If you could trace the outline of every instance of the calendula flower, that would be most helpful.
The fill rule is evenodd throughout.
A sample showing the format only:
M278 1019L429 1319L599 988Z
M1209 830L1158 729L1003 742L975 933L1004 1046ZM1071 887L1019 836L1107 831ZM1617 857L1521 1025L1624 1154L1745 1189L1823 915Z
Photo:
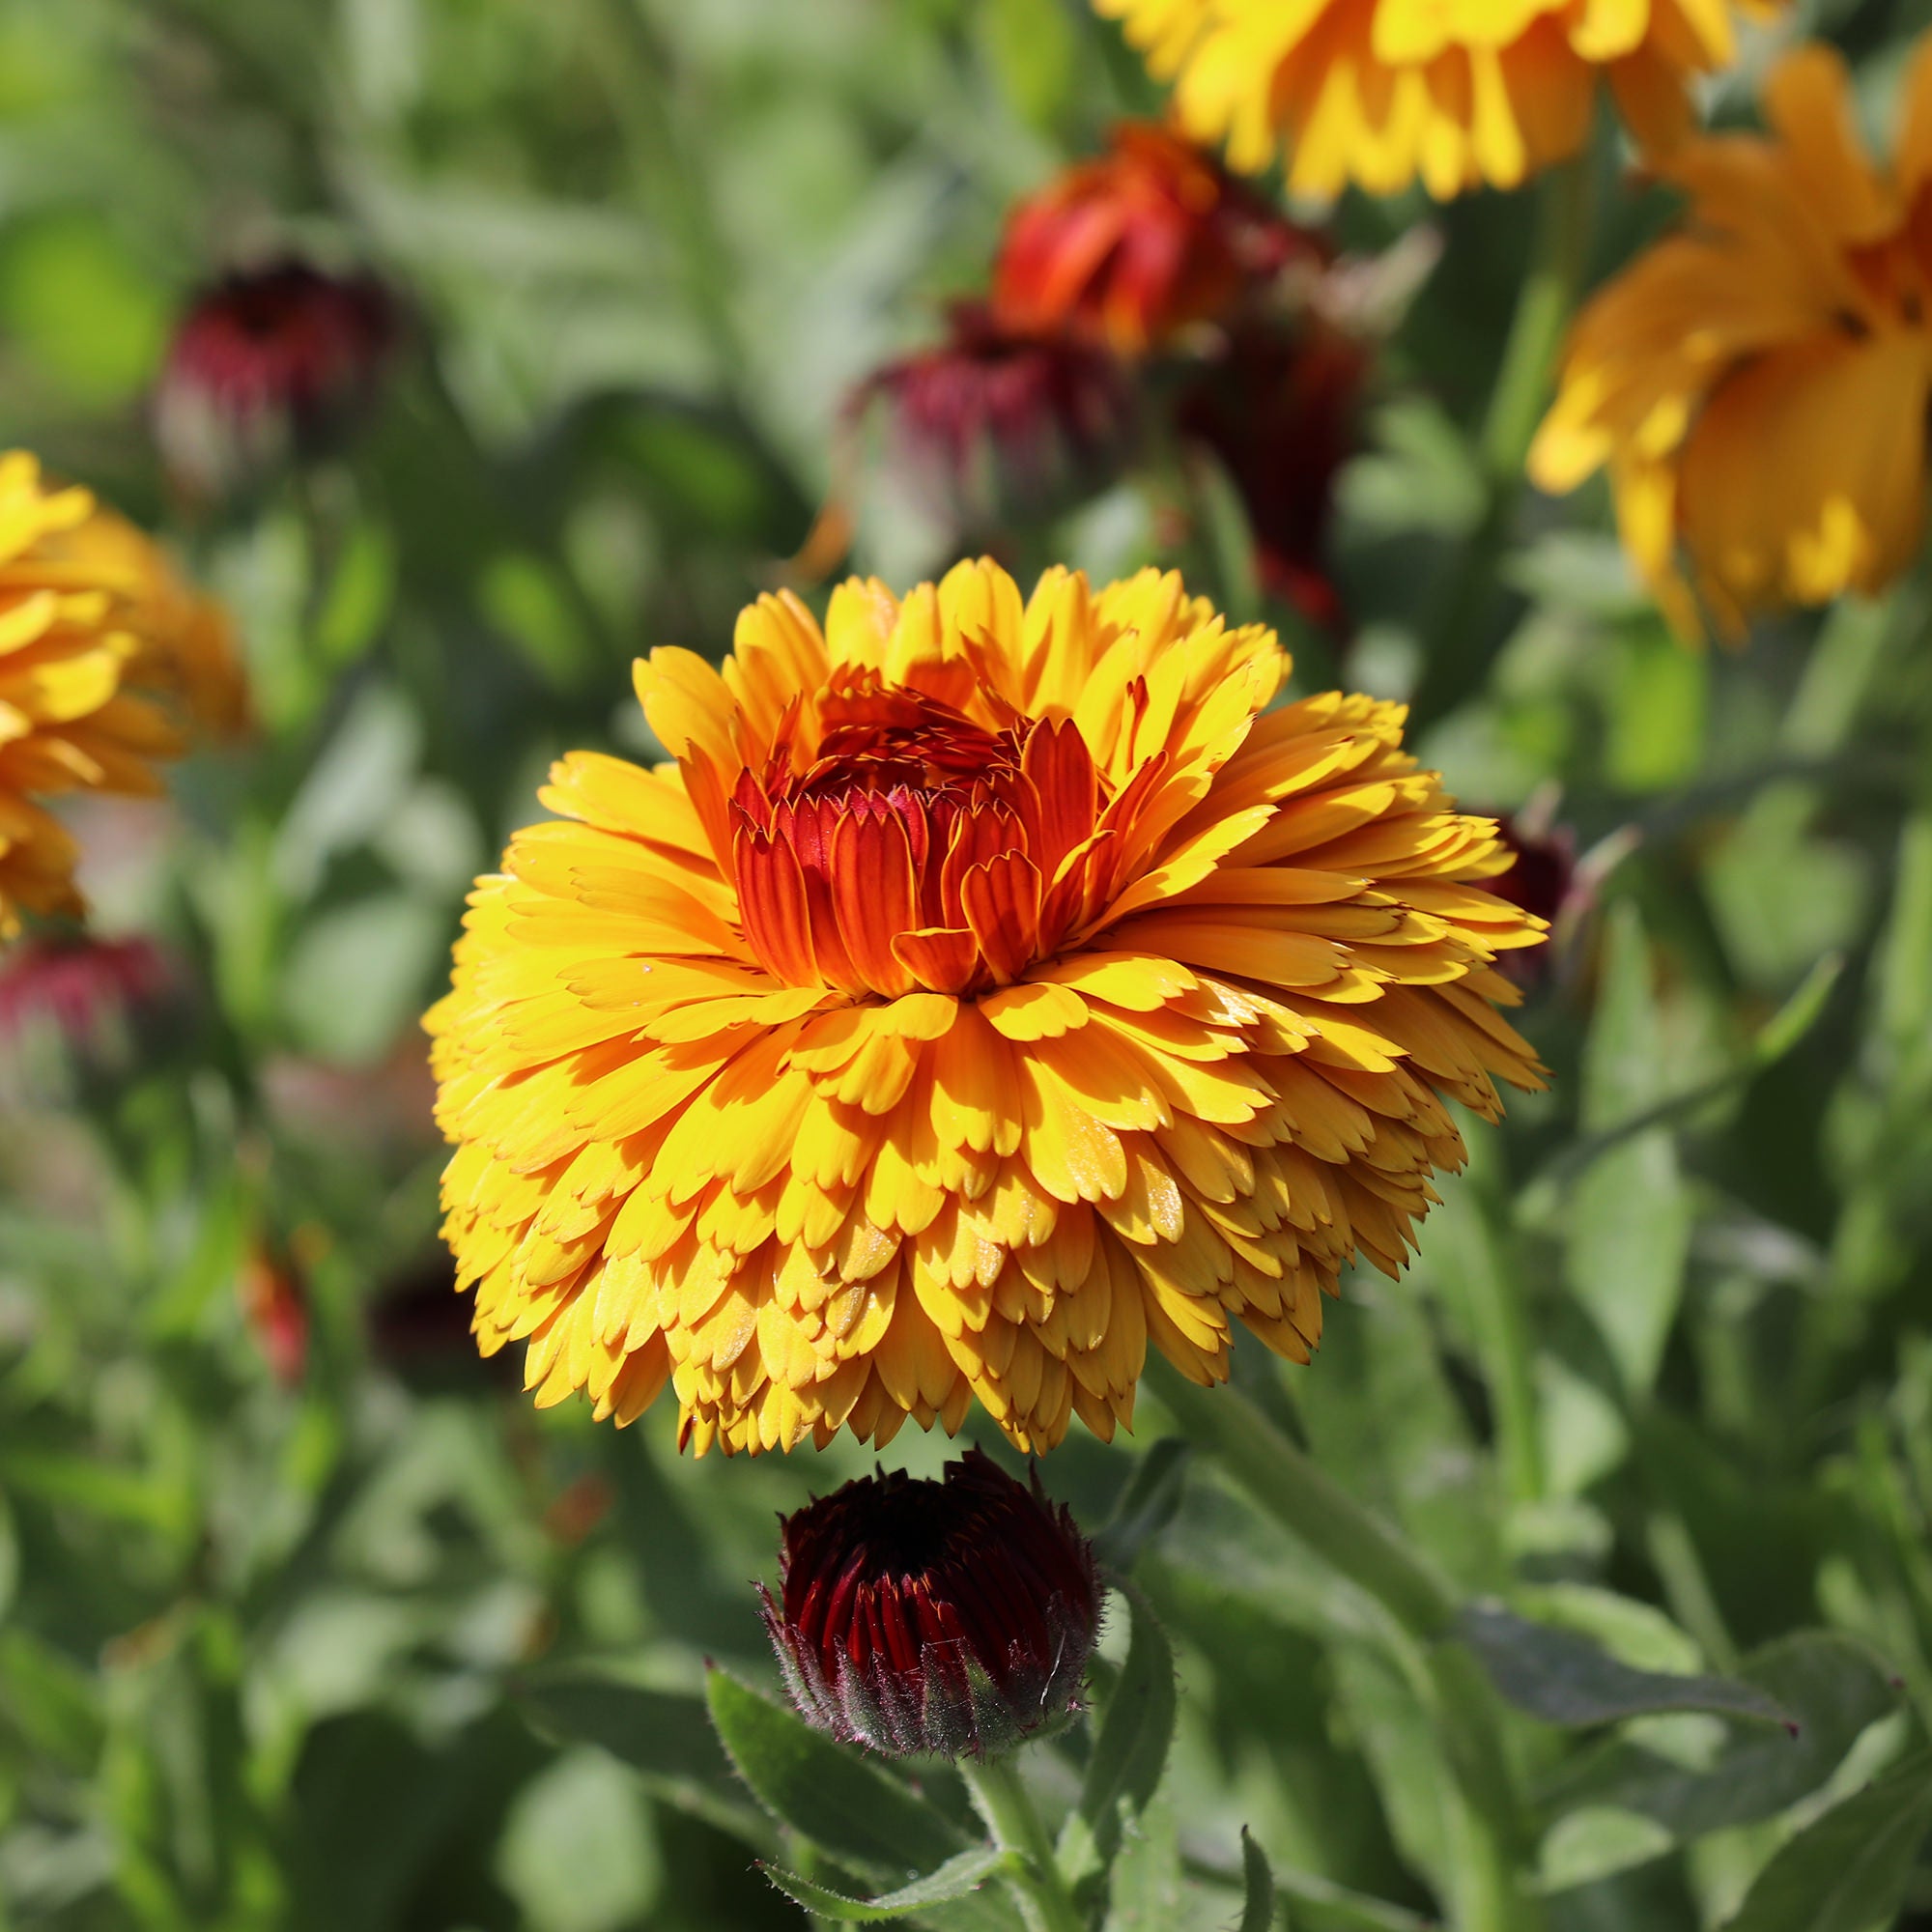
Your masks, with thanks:
M1607 467L1626 550L1681 633L1701 635L1699 600L1725 634L1741 634L1751 612L1879 588L1904 569L1923 539L1927 393L1932 393L1932 235L1925 190L1932 178L1932 43L1910 68L1895 167L1875 167L1858 140L1842 59L1819 44L1794 50L1771 72L1764 95L1771 135L1732 134L1695 141L1665 171L1690 197L1685 225L1649 248L1594 298L1572 331L1558 397L1531 449L1530 473L1543 489L1564 491Z
M1225 1378L1234 1323L1306 1361L1340 1267L1356 1253L1400 1267L1436 1170L1463 1158L1445 1095L1493 1116L1493 1075L1534 1086L1534 1058L1494 1009L1519 997L1491 962L1540 927L1480 885L1509 862L1491 822L1459 816L1436 780L1401 750L1401 707L1333 693L1271 710L1290 667L1271 631L1227 625L1174 577L1149 572L1099 591L1056 569L1025 603L1006 573L980 560L898 599L874 581L840 585L822 628L794 597L767 595L743 614L724 668L665 648L636 668L640 702L670 761L650 771L590 753L562 759L541 798L557 818L524 832L472 895L450 993L430 1014L440 1124L457 1149L444 1176L445 1227L486 1351L522 1340L540 1403L586 1389L601 1413L628 1421L673 1379L687 1442L741 1450L892 1435L907 1417L955 1430L976 1398L1020 1448L1057 1443L1074 1412L1104 1437L1127 1418L1150 1344L1200 1383Z
M1099 14L1119 20L1157 79L1175 81L1178 117L1190 135L1225 147L1235 169L1256 172L1283 148L1292 192L1330 199L1351 182L1373 193L1394 193L1417 181L1442 200L1484 184L1506 189L1582 147L1602 77L1638 140L1662 151L1691 128L1690 82L1734 59L1734 17L1726 0L1636 0L1603 6L1584 0L1455 0L1445 6L1392 0L1094 0Z
M312 455L345 430L371 400L402 335L400 307L384 283L368 273L334 275L298 259L287 258L228 275L194 297L178 326L155 397L153 428L164 461L177 481L194 495L219 495L255 480L289 459Z
M186 746L179 717L202 691L219 682L210 667L227 647L225 626L209 606L180 584L152 544L80 489L49 489L31 454L0 455L0 937L18 930L18 911L76 915L84 909L72 877L78 857L73 839L40 801L77 789L143 793L159 790L153 761L179 754Z
M1011 211L995 269L993 307L1002 324L1018 334L1082 338L1131 358L1166 344L1194 325L1228 319L1248 293L1267 283L1296 257L1320 258L1320 242L1292 225L1190 141L1159 123L1134 121L1116 128L1106 156L1069 167Z
M888 1754L996 1755L1073 1711L1099 1628L1102 1596L1092 1549L1065 1508L1048 1503L1036 1479L1029 1490L975 1448L935 1481L891 1472L852 1482L782 1520L781 1596L762 1591L765 1622L795 1706L813 1726Z
M979 535L1067 509L1113 479L1124 462L1133 435L1135 405L1122 372L1110 355L1080 342L1019 334L999 324L985 303L963 301L949 309L945 341L884 365L860 384L848 408L855 418L876 411L883 419L889 463L927 514L956 536Z

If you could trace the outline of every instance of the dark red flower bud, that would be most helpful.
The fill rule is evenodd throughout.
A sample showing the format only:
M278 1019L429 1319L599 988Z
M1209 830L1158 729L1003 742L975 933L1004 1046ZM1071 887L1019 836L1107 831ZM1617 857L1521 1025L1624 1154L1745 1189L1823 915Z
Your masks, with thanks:
M893 1473L853 1481L783 1521L780 1603L763 1591L766 1620L794 1703L809 1722L842 1739L892 1754L984 1755L1001 1751L1073 1709L1098 1629L1101 1592L1091 1549L1065 1509L1009 1477L979 1450L971 1450L936 1482Z
M1242 501L1254 540L1258 569L1266 587L1316 624L1332 627L1341 621L1341 604L1326 568L1326 543L1336 474L1356 448L1357 415L1370 359L1368 346L1315 313L1299 318L1264 317L1231 333L1217 354L1205 362L1179 398L1177 416L1181 435L1213 450Z
M1485 890L1547 921L1554 931L1560 915L1576 906L1579 894L1574 838L1567 828L1534 829L1520 818L1497 817L1498 835L1517 856L1509 870L1483 882ZM1496 965L1518 983L1532 989L1545 983L1556 962L1552 943L1498 954Z
M286 460L313 456L348 426L371 399L402 333L400 306L386 288L372 275L332 276L298 260L284 259L260 270L231 274L195 297L177 329L155 398L154 429L163 460L181 487L198 496L219 495L249 483Z
M1129 122L1114 128L1106 155L1066 168L1038 191L1018 203L1009 215L995 272L994 311L1002 325L1017 333L1075 337L1133 357L1161 347L1194 323L1227 321L1245 296L1262 288L1296 258L1322 259L1324 246L1277 213L1261 197L1229 175L1214 156L1158 122Z
M1134 429L1133 395L1114 358L1085 344L1019 336L1000 327L982 302L959 302L949 311L947 340L879 368L854 394L855 414L877 405L885 414L891 460L926 510L957 540L986 535L1022 521L1069 508L1118 476L1131 448Z

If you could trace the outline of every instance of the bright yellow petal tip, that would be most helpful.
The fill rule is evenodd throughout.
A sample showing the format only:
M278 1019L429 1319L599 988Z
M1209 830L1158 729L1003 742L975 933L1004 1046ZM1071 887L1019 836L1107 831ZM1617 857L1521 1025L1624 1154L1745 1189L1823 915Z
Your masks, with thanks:
M1174 81L1176 114L1196 140L1225 144L1233 166L1257 171L1283 150L1291 191L1325 201L1351 183L1374 194L1395 193L1417 182L1439 200L1484 185L1506 189L1582 147L1601 77L1606 80L1635 140L1660 152L1687 134L1691 125L1690 82L1734 58L1730 0L1094 0L1097 13L1118 19L1157 78Z
M1127 1420L1150 1343L1202 1383L1225 1378L1235 1322L1305 1362L1341 1266L1357 1254L1399 1268L1437 1171L1464 1157L1445 1096L1495 1116L1493 1078L1537 1085L1533 1055L1494 1009L1517 999L1493 956L1537 942L1542 924L1482 888L1511 855L1401 750L1401 708L1334 693L1270 711L1289 666L1270 631L1229 627L1174 577L1149 573L1095 592L1080 575L1049 572L1026 603L1004 571L981 560L897 599L877 582L843 585L823 628L788 594L748 610L722 670L684 651L656 651L637 675L652 727L678 757L652 772L599 754L563 758L542 799L557 819L524 831L473 894L449 995L429 1014L441 1125L456 1149L444 1178L445 1229L486 1353L519 1341L540 1404L586 1390L600 1415L630 1421L671 1382L689 1444L752 1452L852 1433L882 1444L909 1418L955 1431L977 1400L1022 1449L1058 1443L1074 1413L1104 1437Z

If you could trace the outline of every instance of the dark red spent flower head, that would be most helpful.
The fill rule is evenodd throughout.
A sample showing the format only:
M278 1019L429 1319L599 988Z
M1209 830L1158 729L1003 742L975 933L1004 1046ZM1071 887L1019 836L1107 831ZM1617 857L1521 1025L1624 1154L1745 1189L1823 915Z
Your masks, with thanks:
M176 975L159 948L143 937L100 941L84 935L36 934L0 952L0 1038L14 1040L35 1028L52 1027L74 1048L84 1051L106 1045L118 1029L125 1029L177 989Z
M836 1736L891 1754L994 1755L1072 1710L1097 1634L1102 1595L1092 1552L1066 1509L1012 1479L976 1448L933 1481L888 1472L849 1483L783 1521L780 1602L764 1591L764 1616L794 1702L807 1721Z
M1553 932L1560 915L1575 903L1578 893L1574 836L1564 827L1535 831L1507 815L1499 815L1496 822L1501 840L1517 855L1509 870L1483 882L1486 890L1548 923ZM1542 985L1548 978L1555 961L1552 944L1499 953L1496 963L1502 972L1528 989Z
M1357 447L1358 413L1370 361L1368 346L1312 312L1296 320L1264 317L1229 334L1219 354L1205 362L1177 399L1177 424L1182 436L1210 449L1224 467L1245 508L1263 584L1314 623L1333 629L1344 615L1325 559L1336 475Z
M181 485L196 495L219 495L248 482L286 460L313 456L352 423L373 397L402 335L402 308L387 288L372 274L334 275L286 257L261 269L231 273L194 297L176 330L155 398L154 429L164 462Z
M1294 259L1325 260L1324 244L1288 221L1206 152L1161 122L1127 122L1115 127L1106 155L1069 167L1011 211L996 267L993 304L999 323L1015 333L1073 337L1134 357L1164 346L1193 324L1229 321L1245 297L1267 285Z
M962 300L949 310L946 341L883 366L859 386L852 403L855 414L877 405L885 413L892 458L926 509L959 538L975 537L1071 506L1115 479L1128 459L1134 438L1134 397L1120 366L1108 354L1079 343L1030 338L1000 327L985 303Z

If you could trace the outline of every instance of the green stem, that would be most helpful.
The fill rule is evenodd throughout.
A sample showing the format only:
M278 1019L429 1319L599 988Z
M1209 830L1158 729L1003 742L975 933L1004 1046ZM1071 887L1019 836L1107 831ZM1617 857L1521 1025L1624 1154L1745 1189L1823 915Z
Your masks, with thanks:
M1531 1932L1542 1923L1541 1907L1522 1880L1530 1848L1511 1772L1499 1744L1502 1717L1497 1698L1470 1651L1453 1639L1460 1605L1450 1584L1388 1524L1364 1507L1275 1426L1247 1397L1232 1387L1201 1389L1157 1356L1146 1372L1149 1383L1192 1442L1212 1453L1255 1503L1383 1608L1399 1630L1398 1649L1413 1657L1419 1689L1430 1704L1463 1801L1464 1829L1456 1842L1456 1919L1468 1932Z
M1086 1925L1063 1881L1050 1839L1011 1756L961 1761L959 1768L996 1845L1014 1856L1017 1868L1009 1874L1030 1925L1039 1932L1086 1932Z
M1202 1389L1151 1351L1148 1374L1151 1386L1192 1441L1211 1451L1259 1506L1380 1605L1407 1634L1427 1643L1449 1633L1460 1608L1448 1583L1386 1523L1368 1511L1273 1424L1246 1397L1231 1387Z
M1497 572L1508 545L1522 490L1524 462L1547 398L1552 367L1587 263L1592 162L1587 153L1550 171L1541 185L1536 237L1478 444L1487 497L1481 517L1454 561L1447 583L1433 605L1438 615L1427 631L1421 677L1410 706L1417 726L1445 715L1476 690L1496 647L1492 620Z

